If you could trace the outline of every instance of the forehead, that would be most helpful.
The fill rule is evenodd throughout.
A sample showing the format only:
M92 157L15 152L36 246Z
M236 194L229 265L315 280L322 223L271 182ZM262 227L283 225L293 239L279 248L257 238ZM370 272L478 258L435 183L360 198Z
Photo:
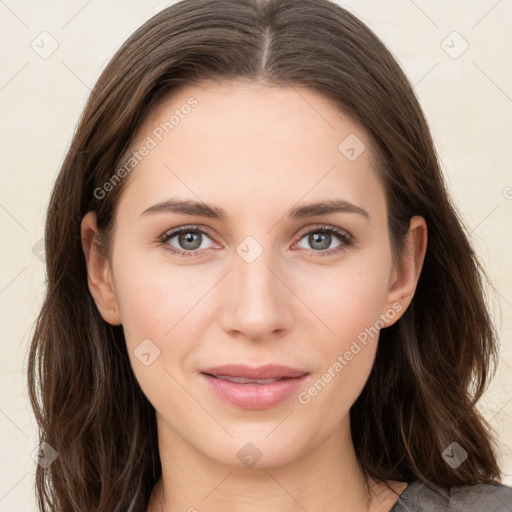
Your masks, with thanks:
M136 162L129 177L132 199L141 207L147 203L170 195L226 205L231 199L241 207L253 208L265 200L269 206L279 201L293 206L304 198L310 201L338 195L354 202L380 201L382 193L373 165L372 143L367 134L355 121L347 117L327 98L315 91L302 87L278 87L260 83L252 84L226 82L184 87L168 98L145 120L131 147L131 151L140 151L146 145L145 156Z
M176 142L185 137L193 130L197 137L206 134L207 138L215 137L215 146L221 148L231 146L243 137L252 138L243 150L252 148L256 151L263 147L275 155L281 144L288 150L304 144L305 140L309 141L303 152L309 147L323 139L323 149L328 151L328 145L337 152L339 141L349 135L357 135L360 140L368 139L367 134L354 120L343 114L333 101L316 91L303 87L281 87L265 83L215 82L210 84L198 85L181 88L160 104L144 123L139 135L152 134L159 142L168 135L172 135ZM235 135L236 139L219 140L218 135Z

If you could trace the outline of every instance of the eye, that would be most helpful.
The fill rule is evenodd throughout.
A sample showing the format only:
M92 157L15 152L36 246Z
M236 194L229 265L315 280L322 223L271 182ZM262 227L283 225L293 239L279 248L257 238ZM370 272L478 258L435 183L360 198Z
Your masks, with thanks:
M182 256L191 256L195 255L199 249L206 249L212 246L204 246L205 237L210 238L206 231L196 226L184 226L182 227L168 232L163 235L160 240L161 244L165 244L166 248L167 249ZM173 239L176 239L175 243L178 247L172 244Z
M306 238L306 242L312 247L312 250L322 256L327 256L339 253L353 244L352 236L340 229L333 226L327 226L323 225L309 230L300 234L301 240ZM330 249L329 248L333 240L333 236L341 241L338 245Z
M184 226L165 233L159 239L160 244L165 246L166 249L182 257L197 256L201 251L212 247L212 245L203 245L206 239L211 239L207 231L197 226ZM348 247L353 244L353 238L345 231L335 227L322 225L302 232L299 234L301 242L304 238L312 249L309 249L321 256L327 256L335 254L344 250ZM337 238L340 242L338 245L330 249L333 239ZM300 247L305 248L301 244Z

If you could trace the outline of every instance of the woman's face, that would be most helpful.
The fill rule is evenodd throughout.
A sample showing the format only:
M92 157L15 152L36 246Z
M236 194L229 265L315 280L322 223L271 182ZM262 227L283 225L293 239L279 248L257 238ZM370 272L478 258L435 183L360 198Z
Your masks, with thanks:
M377 346L379 328L393 324L405 310L411 298L419 271L399 272L393 267L383 186L371 166L372 149L366 133L319 94L304 88L281 88L226 83L183 89L155 112L142 126L132 149L139 151L127 178L116 213L114 235L105 275L113 288L114 305L108 314L107 284L102 294L92 291L106 320L122 323L133 370L142 389L155 408L161 431L215 460L239 467L258 458L260 467L283 464L311 451L349 421L349 409L360 393L370 373ZM259 367L267 364L285 365L306 376L274 384L236 383L204 375L206 369L231 364ZM177 210L170 202L187 202L188 214ZM309 205L328 202L336 208ZM181 236L172 231L186 227Z

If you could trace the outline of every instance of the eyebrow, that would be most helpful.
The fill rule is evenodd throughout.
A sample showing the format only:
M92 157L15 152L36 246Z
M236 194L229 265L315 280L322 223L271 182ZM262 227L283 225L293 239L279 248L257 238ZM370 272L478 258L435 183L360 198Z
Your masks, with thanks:
M180 200L170 199L154 205L142 212L141 216L164 213L174 213L195 216L200 216L214 219L223 220L227 217L226 212L221 208L201 202L189 200ZM354 213L362 216L369 220L371 218L367 211L360 207L343 199L332 199L299 206L291 209L288 215L292 218L298 219L335 213Z

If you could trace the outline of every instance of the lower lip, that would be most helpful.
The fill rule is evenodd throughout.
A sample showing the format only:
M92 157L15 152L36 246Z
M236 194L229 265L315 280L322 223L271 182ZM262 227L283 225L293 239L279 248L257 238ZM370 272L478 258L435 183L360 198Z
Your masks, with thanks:
M245 384L232 382L225 380L216 378L204 373L201 376L205 379L209 386L219 397L237 407L254 410L271 408L282 402L298 391L308 374L294 378L289 378L269 384Z

